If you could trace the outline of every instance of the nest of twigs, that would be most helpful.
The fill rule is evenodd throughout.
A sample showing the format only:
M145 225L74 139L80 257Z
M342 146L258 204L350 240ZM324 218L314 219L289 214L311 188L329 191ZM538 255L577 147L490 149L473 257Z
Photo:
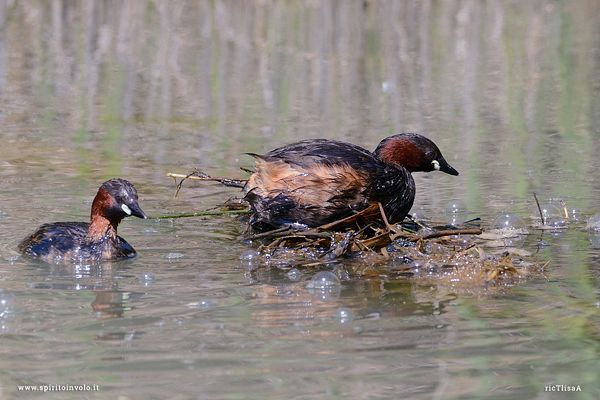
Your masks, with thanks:
M542 265L525 251L507 247L493 253L484 251L486 240L478 238L484 232L478 227L467 226L430 229L415 221L408 229L405 225L390 225L379 204L372 204L365 210L349 217L308 230L303 230L287 227L256 233L250 225L243 236L258 251L260 265L285 269L298 268L331 268L342 261L350 279L374 276L393 275L419 278L423 282L448 285L458 289L470 290L475 287L511 286L543 271L547 263ZM242 187L243 181L211 177L198 171L188 175L167 174L173 177L182 177L202 180L217 181L228 186ZM225 213L234 211L239 212L241 205L239 200L220 205L220 210ZM177 188L179 193L182 181Z
M281 268L315 267L324 266L328 268L343 260L347 271L350 270L350 278L360 278L377 275L396 275L416 277L422 280L466 289L483 285L513 285L543 270L538 261L529 260L529 254L521 250L506 248L496 254L483 251L485 241L477 238L482 229L469 227L436 230L425 228L415 231L399 225L388 225L378 206L373 205L362 212L344 219L306 231L283 228L248 236L251 240L260 242L258 249L264 264Z

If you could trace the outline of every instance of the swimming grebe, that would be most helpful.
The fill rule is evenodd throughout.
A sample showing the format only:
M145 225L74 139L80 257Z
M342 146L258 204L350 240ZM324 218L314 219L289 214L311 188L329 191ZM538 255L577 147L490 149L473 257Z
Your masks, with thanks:
M245 197L255 214L251 223L255 226L277 226L298 224L309 227L314 227L340 219L366 208L371 201L381 203L389 223L401 222L411 209L415 195L415 183L410 173L418 171L427 172L437 170L453 175L458 175L457 171L448 164L435 144L424 136L412 133L404 133L391 136L381 141L374 153L353 144L325 139L314 139L302 141L275 149L264 155L248 154L255 158L255 171L250 177L243 190Z
M117 226L123 218L133 215L139 218L147 218L138 204L138 195L134 186L129 182L123 179L116 178L103 183L93 201L91 211L91 222L58 222L41 225L35 232L25 238L18 246L18 250L25 255L51 262L71 262L90 261L94 262L127 258L136 256L136 251L124 239L117 235Z

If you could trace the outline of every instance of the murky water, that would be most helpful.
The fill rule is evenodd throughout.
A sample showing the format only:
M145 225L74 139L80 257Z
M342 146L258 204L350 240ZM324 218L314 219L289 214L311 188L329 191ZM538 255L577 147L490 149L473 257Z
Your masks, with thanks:
M42 222L88 219L92 197L104 180L117 176L133 181L140 194L140 205L148 215L166 215L206 210L240 192L214 184L186 182L178 198L169 172L188 173L195 167L215 176L245 177L239 168L253 165L244 152L260 153L295 140L318 137L346 140L371 149L392 132L417 131L433 139L460 174L457 178L437 173L417 175L417 203L431 219L442 221L446 202L461 199L486 228L503 209L520 215L528 225L535 210L533 191L545 203L562 200L588 217L600 211L600 49L600 3L536 1L298 2L99 2L14 2L0 1L0 305L0 398L232 399L393 398L595 399L600 397L600 250L599 241L583 229L584 223L572 223L567 230L543 233L532 228L523 247L550 264L544 275L501 290L485 287L468 292L389 274L357 278L343 274L355 261L338 262L334 270L342 279L342 290L324 296L305 289L310 278L328 267L291 269L285 265L252 263L239 258L249 248L240 240L245 224L231 216L123 221L119 231L140 253L133 261L89 266L59 266L36 263L18 256L16 244ZM19 392L19 385L97 385L97 391L50 391L43 395ZM581 391L563 392L554 384L579 387Z

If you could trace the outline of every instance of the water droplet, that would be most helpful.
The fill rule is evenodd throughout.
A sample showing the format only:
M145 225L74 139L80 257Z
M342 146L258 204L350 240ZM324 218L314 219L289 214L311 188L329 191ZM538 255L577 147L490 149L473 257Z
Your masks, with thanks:
M302 273L297 269L294 268L287 272L288 279L292 281L296 281L300 280Z
M586 225L586 230L596 232L600 232L600 213L593 215L588 221Z
M496 218L492 224L492 229L507 230L526 230L526 226L523 220L515 214L507 213L501 215Z
M354 314L353 314L352 310L346 307L340 307L334 312L333 317L334 321L339 325L347 325L353 322L354 318Z
M331 272L323 271L316 274L308 284L307 287L309 289L326 289L341 288L341 284L337 276Z

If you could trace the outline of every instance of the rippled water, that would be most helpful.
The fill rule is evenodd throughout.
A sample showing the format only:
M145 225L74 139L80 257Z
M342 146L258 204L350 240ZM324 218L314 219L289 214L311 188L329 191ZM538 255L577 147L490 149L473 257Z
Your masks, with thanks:
M586 219L599 211L600 59L600 7L594 2L458 2L297 2L85 2L0 2L0 258L0 398L236 399L389 398L431 399L600 398L599 239L584 229ZM485 228L505 211L521 216L530 232L522 246L548 265L545 273L514 287L482 287L469 291L391 274L369 274L370 257L311 267L248 260L249 245L241 240L245 223L232 215L152 220L126 219L118 231L140 254L135 260L91 266L60 266L38 263L18 256L16 244L42 222L88 219L91 201L102 181L117 176L130 180L138 189L142 210L154 216L207 210L240 192L214 184L186 181L178 197L168 172L187 173L197 168L213 175L243 178L252 161L244 152L262 152L299 139L321 137L345 140L373 149L382 138L399 131L417 131L433 139L460 175L416 174L418 193L414 209L441 223L448 201L464 201L471 218L480 217ZM580 208L583 219L558 232L533 229L534 191L542 203ZM19 392L19 385L98 385L98 391L50 391L42 395ZM312 278L327 270L341 279L322 289L306 289ZM554 385L580 386L580 393L557 392Z

